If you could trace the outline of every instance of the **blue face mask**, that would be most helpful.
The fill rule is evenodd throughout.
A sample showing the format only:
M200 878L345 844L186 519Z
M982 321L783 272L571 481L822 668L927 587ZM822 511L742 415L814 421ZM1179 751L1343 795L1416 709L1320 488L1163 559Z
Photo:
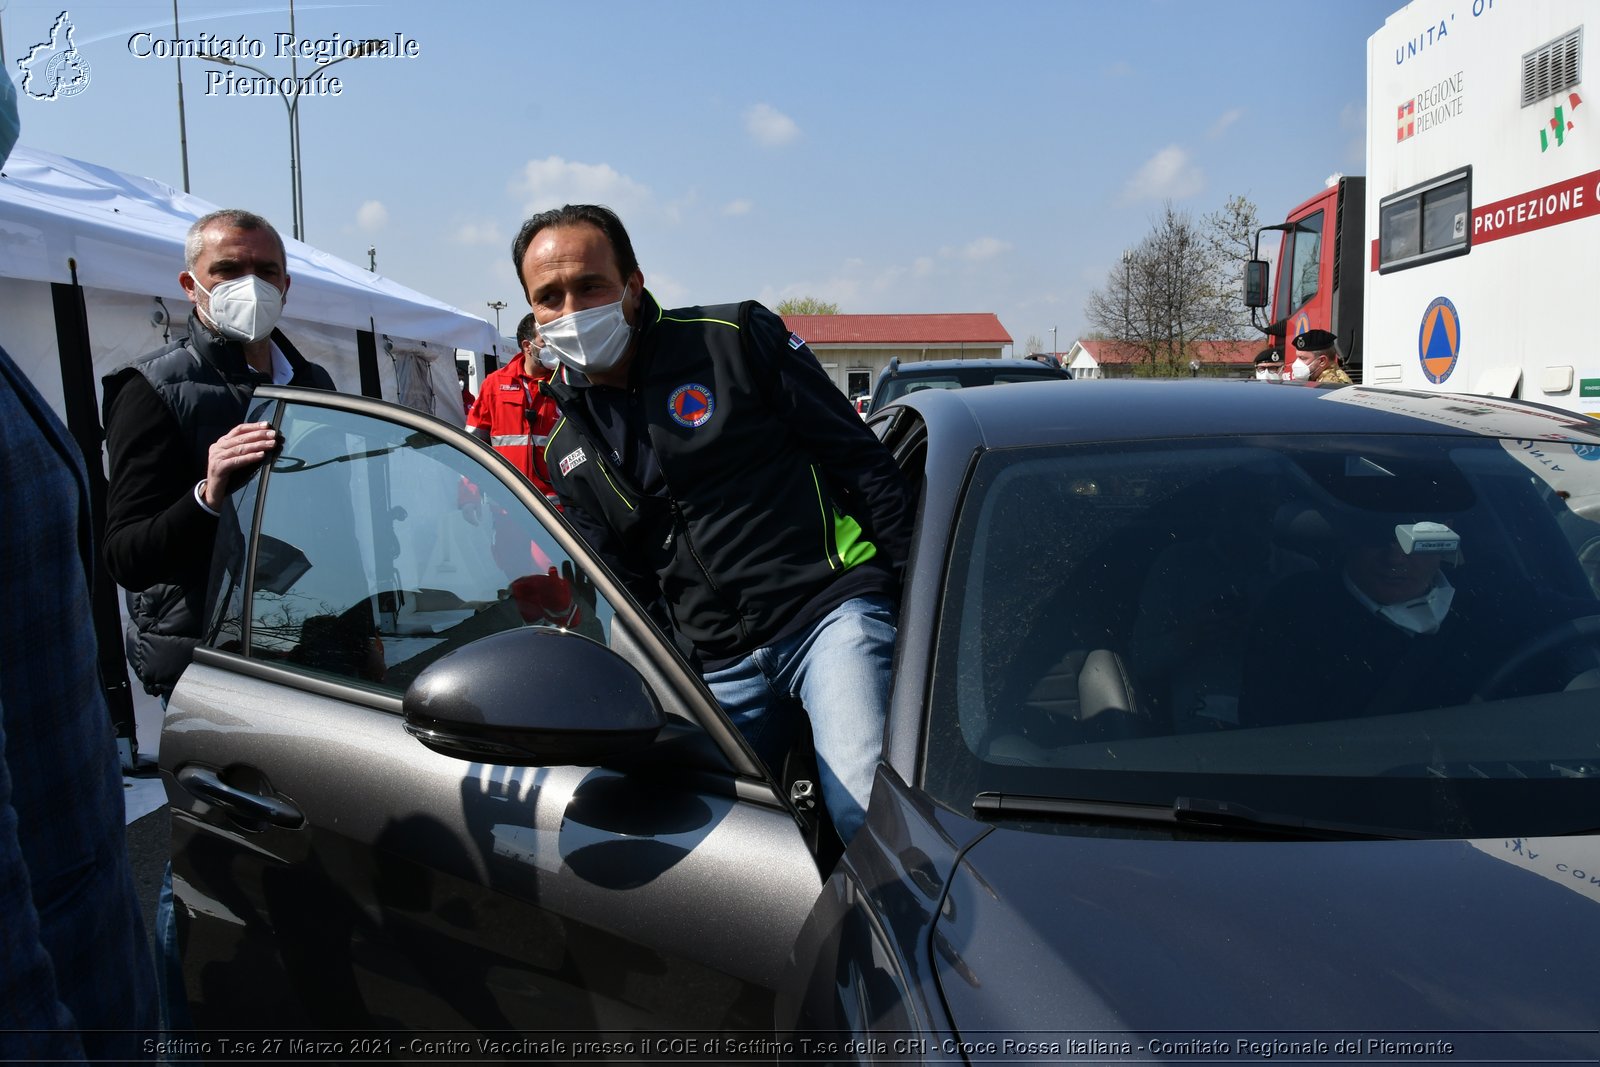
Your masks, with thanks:
M3 165L19 138L20 132L20 119L15 85L5 65L3 52L0 52L0 165Z

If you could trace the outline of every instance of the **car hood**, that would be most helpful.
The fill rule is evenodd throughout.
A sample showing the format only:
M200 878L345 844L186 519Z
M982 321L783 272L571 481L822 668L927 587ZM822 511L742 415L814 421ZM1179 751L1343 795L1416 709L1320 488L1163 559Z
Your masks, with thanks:
M1600 944L1600 840L1590 837L1464 841L1256 842L1082 837L999 828L968 849L954 874L932 941L938 980L955 1029L965 1039L1021 1034L1240 1033L1370 1034L1468 1031L1543 1032L1523 1043L1483 1050L1520 1059L1527 1052L1594 1055L1600 1007L1595 994L1594 947Z

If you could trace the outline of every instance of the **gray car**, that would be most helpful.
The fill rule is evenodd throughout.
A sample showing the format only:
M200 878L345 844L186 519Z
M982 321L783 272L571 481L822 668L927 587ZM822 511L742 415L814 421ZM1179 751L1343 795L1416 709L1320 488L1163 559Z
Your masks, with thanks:
M412 1031L556 1032L612 1042L591 1058L657 1059L674 1033L768 1060L943 1062L1035 1056L1169 1059L1292 1051L1272 1043L1361 1043L1362 1059L1443 1054L1513 1060L1599 1053L1593 957L1600 940L1600 572L1600 426L1589 420L1516 401L1242 383L1100 383L1094 391L1047 382L909 396L870 420L917 489L918 525L905 588L886 745L865 826L842 857L812 797L805 739L780 769L760 765L671 645L532 487L482 444L426 415L368 399L263 387L256 408L285 435L283 452L232 500L220 547L213 631L173 695L160 752L174 815L173 858L186 979L198 1027L383 1029L400 1056Z

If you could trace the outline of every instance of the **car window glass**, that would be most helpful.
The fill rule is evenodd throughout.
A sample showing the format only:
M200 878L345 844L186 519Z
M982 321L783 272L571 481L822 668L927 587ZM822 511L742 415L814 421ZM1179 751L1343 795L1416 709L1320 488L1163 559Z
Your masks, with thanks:
M983 456L964 503L952 550L930 704L927 784L954 805L967 806L976 792L1080 796L1102 775L1109 795L1170 807L1180 795L1240 798L1242 786L1174 776L1244 776L1254 791L1281 777L1284 792L1257 799L1268 811L1293 810L1327 778L1323 799L1335 814L1350 778L1552 780L1593 775L1592 689L1600 686L1600 463L1585 463L1575 446L1440 438L1296 438L1218 445L1205 442L995 451ZM1449 814L1420 808L1401 817L1424 826Z
M1292 292L1291 299L1291 308L1296 310L1318 292L1319 283L1321 240L1323 224L1323 213L1319 211L1296 223L1296 230L1290 279Z
M285 441L267 479L250 588L248 654L400 693L424 667L457 646L501 630L525 625L568 628L607 643L613 613L534 516L479 459L430 434L364 415L289 404L280 425Z

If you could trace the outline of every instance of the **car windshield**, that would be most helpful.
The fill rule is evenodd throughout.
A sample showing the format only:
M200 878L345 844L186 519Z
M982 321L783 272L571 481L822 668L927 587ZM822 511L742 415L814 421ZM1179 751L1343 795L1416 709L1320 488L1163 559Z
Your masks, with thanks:
M960 511L935 660L925 777L929 791L958 810L971 810L979 793L1172 807L1185 797L1328 822L1382 826L1420 835L1555 834L1592 827L1600 778L1600 464L1581 446L1454 436L1283 437L996 450L983 454Z

